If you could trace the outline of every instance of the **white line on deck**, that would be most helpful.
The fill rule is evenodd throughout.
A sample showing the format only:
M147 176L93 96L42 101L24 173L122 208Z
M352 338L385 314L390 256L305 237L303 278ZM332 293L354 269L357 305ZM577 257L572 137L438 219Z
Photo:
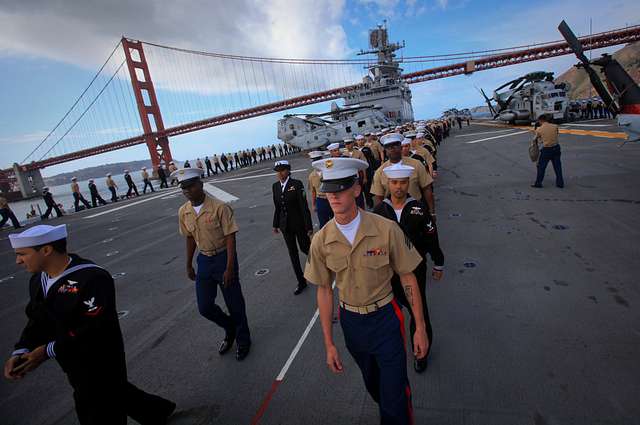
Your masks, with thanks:
M236 181L240 180L251 179L270 176L273 177L275 176L275 172L272 172L272 173L256 175L252 176L240 177L232 178L217 180L212 181L211 183L218 183ZM291 173L294 173L307 171L306 167L305 169L299 169L291 171Z
M308 336L319 316L319 311L318 307L315 311L313 316L307 326L284 365L280 372L276 377L276 381L282 381L284 378L288 370ZM335 280L332 285L332 289L335 288Z
M515 132L517 133L512 133L485 138L467 142L464 143L471 144L472 144L490 140L507 137L511 136L516 135L527 133L530 131L526 130L525 131Z
M85 219L89 219L112 213L123 209L143 203L159 198L167 196L167 195L179 192L179 190L175 190L167 193L167 192L151 197L134 202L118 207L110 209L109 210L83 217Z
M561 124L562 127L568 126L585 127L614 127L617 125L615 124L575 124L567 123L565 124Z
M212 184L208 182L204 184L204 190L210 195L225 203L230 203L238 200L239 198L231 194L220 189Z
M492 134L499 133L509 132L515 130L510 128L511 129L492 131L484 132L480 132L465 134L457 135L454 137L464 137L478 135Z

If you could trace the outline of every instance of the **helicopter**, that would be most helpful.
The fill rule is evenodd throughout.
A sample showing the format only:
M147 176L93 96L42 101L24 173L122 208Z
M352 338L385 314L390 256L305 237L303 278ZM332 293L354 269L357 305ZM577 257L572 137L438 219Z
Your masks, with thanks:
M506 83L494 90L492 99L488 97L482 89L478 89L485 99L494 119L514 124L528 124L535 120L542 115L552 116L554 120L569 120L569 99L566 95L571 86L566 82L555 84L552 72L539 71L527 74ZM498 109L494 108L493 102L495 102Z
M606 106L618 120L618 124L627 133L628 141L640 141L640 88L623 68L618 61L607 54L603 54L600 58L589 61L585 55L581 43L564 20L559 24L558 29L580 61L576 67L585 69L594 88ZM605 83L601 78L592 66L601 67L605 77Z
M313 114L288 114L278 121L278 138L284 142L303 149L314 149L335 142L341 142L345 139L359 134L374 133L396 124L382 112L382 107L377 105L360 106L340 108L336 103L332 102L330 112Z

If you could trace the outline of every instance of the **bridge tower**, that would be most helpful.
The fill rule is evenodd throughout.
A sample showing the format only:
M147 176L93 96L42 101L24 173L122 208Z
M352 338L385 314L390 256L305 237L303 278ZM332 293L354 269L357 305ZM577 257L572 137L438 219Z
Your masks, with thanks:
M167 167L172 158L167 137L163 136L158 137L156 134L165 130L155 91L144 52L142 42L122 37L122 44L141 121L147 146L149 150L155 176L159 166Z

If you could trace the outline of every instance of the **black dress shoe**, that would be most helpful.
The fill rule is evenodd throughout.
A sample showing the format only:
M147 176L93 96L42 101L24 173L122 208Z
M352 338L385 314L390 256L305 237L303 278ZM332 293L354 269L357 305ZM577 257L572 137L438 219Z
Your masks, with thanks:
M540 188L544 187L542 185L532 184L531 187L534 188Z
M414 359L414 370L418 373L422 373L427 369L428 363L427 357L422 358L424 359Z
M174 412L176 408L176 404L173 402L167 400L164 406L158 411L159 419L158 423L164 425L168 423L168 420Z
M245 359L249 353L250 351L251 344L247 344L249 345L238 345L236 353L236 360L241 361Z
M235 333L227 333L227 334L223 340L220 344L219 349L218 351L220 355L223 355L229 351L233 345L235 338Z
M305 284L299 284L294 292L294 295L298 295L304 291L307 287L308 286L307 283L303 283Z

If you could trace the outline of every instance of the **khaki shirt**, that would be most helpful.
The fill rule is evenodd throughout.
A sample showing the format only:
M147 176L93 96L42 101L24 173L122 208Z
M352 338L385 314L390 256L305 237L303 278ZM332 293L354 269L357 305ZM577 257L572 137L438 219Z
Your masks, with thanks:
M354 148L350 152L349 150L345 150L344 154L353 158L362 160L366 161L366 158L363 153L359 150Z
M116 184L111 177L109 177L106 179L106 183L107 187L116 187Z
M141 175L142 175L143 180L149 179L149 175L147 171L145 170L146 171L142 171Z
M403 157L401 160L401 164L410 166L414 168L409 181L409 194L417 200L422 199L422 189L430 185L434 180L420 161L407 157ZM389 194L387 184L387 176L383 173L383 169L393 164L389 161L386 161L377 169L374 175L370 193L374 195L385 197Z
M421 146L417 146L411 149L417 153L417 154L424 158L426 162L429 167L435 162L435 160L429 151L425 148Z
M234 218L234 213L231 207L211 197L206 196L202 208L197 216L193 207L189 201L181 206L178 213L180 234L187 237L193 237L200 252L205 255L210 256L214 255L220 250L226 247L225 237L237 232L238 228Z
M371 149L373 155L377 161L382 161L384 160L384 156L385 154L384 149L380 142L376 140L371 140L364 144Z
M321 174L318 170L314 170L309 174L308 181L308 185L309 189L313 189L316 193L316 197L326 199L326 194L320 191L321 179Z
M552 147L558 144L558 126L554 124L545 122L539 127L535 131L536 136L542 141L543 147Z
M77 182L73 182L71 185L71 189L73 193L79 193L80 191L79 186Z
M391 279L394 273L405 274L413 271L423 259L396 223L377 215L360 210L361 221L352 246L337 227L334 218L330 221L313 237L304 275L308 281L320 286L330 287L335 279L341 301L354 306L366 306L380 300L392 292Z
M0 197L0 208L5 209L3 208L8 208L8 203L6 198L2 197Z

